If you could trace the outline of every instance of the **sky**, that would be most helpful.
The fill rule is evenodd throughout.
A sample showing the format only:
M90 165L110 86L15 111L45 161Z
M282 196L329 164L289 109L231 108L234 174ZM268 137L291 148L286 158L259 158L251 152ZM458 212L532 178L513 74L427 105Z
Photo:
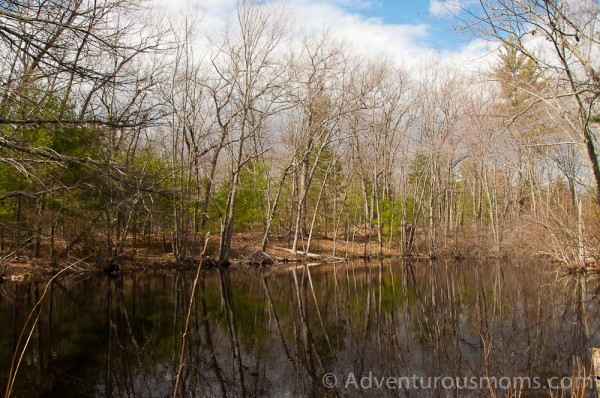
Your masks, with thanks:
M438 0L417 0L413 1L407 0L375 0L373 1L362 1L344 2L348 5L344 6L343 2L337 2L349 12L357 14L372 21L372 23L378 23L391 26L396 25L419 26L425 28L424 35L420 37L420 44L441 51L454 51L467 44L467 39L464 35L457 33L453 26L452 14L454 3Z
M300 0L277 0L283 3L302 30L319 32L327 29L333 37L351 44L359 55L388 58L406 67L416 69L425 62L446 63L460 68L471 69L481 69L490 61L491 44L456 31L453 12L457 11L458 3L473 0ZM187 10L194 10L202 14L203 22L208 26L217 26L223 23L235 7L236 0L162 0L171 8L181 7Z

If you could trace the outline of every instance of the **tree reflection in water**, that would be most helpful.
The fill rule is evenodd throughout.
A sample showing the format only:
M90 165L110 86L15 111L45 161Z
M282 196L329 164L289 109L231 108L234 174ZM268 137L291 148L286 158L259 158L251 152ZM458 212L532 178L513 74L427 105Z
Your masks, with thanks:
M183 397L342 396L402 396L423 397L511 395L508 390L484 388L466 393L455 390L436 389L384 388L358 389L351 383L344 389L349 374L374 377L451 376L540 377L543 381L550 377L571 375L573 363L589 364L589 347L599 345L599 283L593 276L560 277L545 265L497 262L477 263L436 261L404 262L393 261L375 263L353 262L314 267L298 266L268 271L222 269L203 273L193 306L183 369L178 395ZM100 275L79 275L57 279L49 288L36 330L25 354L12 396L42 397L166 397L172 395L194 272L150 271L122 275L113 280ZM5 386L10 363L20 329L46 283L0 284L0 335L1 377ZM326 372L336 374L339 383L331 390L321 380ZM522 396L548 396L547 390L525 390Z

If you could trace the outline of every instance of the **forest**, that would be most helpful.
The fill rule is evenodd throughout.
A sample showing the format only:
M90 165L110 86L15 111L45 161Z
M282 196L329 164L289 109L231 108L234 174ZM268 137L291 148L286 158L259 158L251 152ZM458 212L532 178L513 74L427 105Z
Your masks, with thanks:
M15 264L54 269L106 267L123 260L198 264L203 258L220 265L242 260L262 262L313 253L336 258L392 256L439 258L493 257L538 255L571 268L597 267L600 256L600 172L598 154L600 75L599 5L597 1L487 0L464 6L455 17L457 29L498 44L489 67L475 70L434 61L414 71L383 57L367 58L325 32L300 33L283 4L240 0L221 33L206 35L199 18L162 12L150 3L127 0L12 0L0 2L0 274L8 273Z

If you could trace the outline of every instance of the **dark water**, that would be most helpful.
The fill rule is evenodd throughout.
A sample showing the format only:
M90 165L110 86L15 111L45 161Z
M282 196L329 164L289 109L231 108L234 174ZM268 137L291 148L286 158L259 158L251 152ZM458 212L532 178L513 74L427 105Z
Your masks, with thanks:
M551 396L545 388L550 378L552 386L568 385L579 361L581 371L589 372L590 346L600 346L600 286L595 276L564 277L552 268L539 263L394 262L361 262L313 267L300 266L268 272L249 270L212 271L203 274L193 306L180 391L184 397L341 396L477 397L493 395L487 387L496 381L495 396L510 396L515 391L507 387L514 377L527 377L530 383L521 396ZM12 393L16 397L171 397L181 349L181 340L194 273L174 271L135 272L110 279L103 275L82 275L59 278L52 283L0 284L0 383L6 388L11 360L22 328L32 307L48 286L39 318L22 360ZM338 378L334 389L323 384L333 383Z

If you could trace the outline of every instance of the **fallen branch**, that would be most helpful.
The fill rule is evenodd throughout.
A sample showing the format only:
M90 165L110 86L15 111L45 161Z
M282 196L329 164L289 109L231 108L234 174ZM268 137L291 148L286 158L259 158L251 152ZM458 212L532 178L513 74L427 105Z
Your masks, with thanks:
M323 259L334 260L344 261L347 259L340 257L324 255L313 253L298 251L295 252L291 249L284 248L280 247L276 247L276 249L284 251L291 253L295 255L300 255L311 258Z

